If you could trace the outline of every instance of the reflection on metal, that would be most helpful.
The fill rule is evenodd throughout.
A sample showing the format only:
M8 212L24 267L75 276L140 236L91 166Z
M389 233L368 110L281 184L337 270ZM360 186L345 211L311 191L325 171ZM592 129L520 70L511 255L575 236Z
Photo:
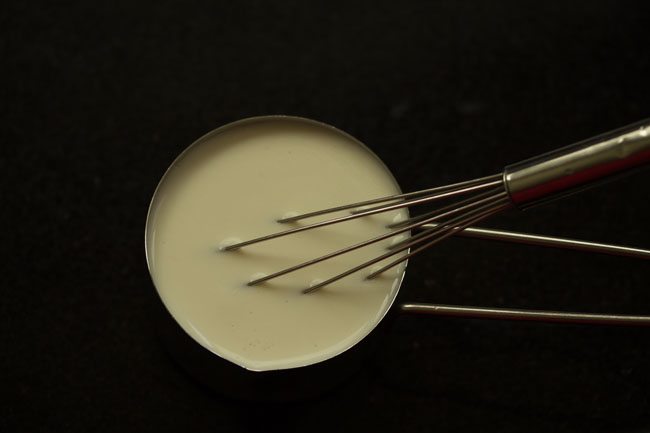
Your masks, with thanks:
M539 246L552 247L622 256L650 260L650 250L617 245L547 236L525 233L473 227L469 227L455 235L459 236L489 240L494 240ZM435 224L427 224L422 228L434 228Z
M558 323L570 323L639 326L650 326L650 316L619 315L548 311L515 309L491 308L414 303L407 303L400 306L402 312L466 318L494 319L505 320L515 320Z

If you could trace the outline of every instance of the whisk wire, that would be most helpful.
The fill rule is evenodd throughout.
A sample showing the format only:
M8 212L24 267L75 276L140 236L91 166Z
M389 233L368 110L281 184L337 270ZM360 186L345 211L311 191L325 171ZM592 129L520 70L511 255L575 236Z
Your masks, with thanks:
M451 204L438 208L436 210L387 225L386 228L390 229L397 228L423 221L429 221L429 218L436 217L433 221L440 218L454 214L463 210L467 209L469 204L479 204L477 201L495 194L502 192L502 188L496 188L460 201L451 203ZM426 222L417 225L427 224Z
M424 236L420 238L418 242L421 242L440 234L440 238L429 242L426 247L431 246L437 242L449 236L455 232L451 232L455 226L448 224L458 224L464 228L468 225L476 222L502 209L507 198L498 198L474 210L469 213L469 217L465 214L454 219L445 225L440 225L433 228ZM303 294L311 293L323 287L349 275L408 249L413 245L409 243L372 259L335 276L304 289ZM372 273L373 277L408 258L405 256L397 261L391 262L390 266L381 268L381 269ZM445 235L448 232L452 233Z
M450 191L441 192L434 195L425 196L426 200L420 203L416 202L418 204L431 202L440 200L458 195L461 195L469 192L476 191L500 185L502 185L502 180L498 179L484 184L472 185L461 188L454 189ZM375 206L375 207L355 209L350 214L359 214L365 212L377 210L381 209L384 206Z
M375 277L400 263L427 249L446 238L453 235L459 231L461 231L473 224L477 223L490 216L511 207L511 205L505 198L499 201L502 203L477 215L473 218L470 218L461 224L450 226L446 226L447 229L438 237L408 253L404 256L374 271L365 277L367 279L371 279ZM416 245L409 243L400 249L406 249ZM418 243L430 237L426 236L418 241Z
M434 221L463 211L468 211L450 220L435 226L402 241L389 246L388 249L393 249L398 248L406 244L410 246L414 246L429 233L434 230L451 225L460 223L469 217L483 211L491 205L495 204L495 202L501 202L507 199L507 193L503 192L499 192L487 197L454 209L434 217ZM418 228L431 223L429 219L426 219L419 224L413 224Z
M362 217L422 204L442 199L475 191L479 191L502 184L502 180L495 180L488 182L464 187L453 190L404 201L395 204L391 204L366 210L350 215L335 218L303 226L290 229L222 247L222 250L227 251L235 250L245 246L300 232L343 222Z
M430 194L456 191L467 187L480 184L484 182L489 182L498 180L503 177L501 173L484 177L442 186L420 190L415 192L405 193L362 201L329 208L278 219L277 222L282 223L287 223L335 212L374 204L400 200Z
M300 269L366 246L411 230L436 221L459 212L479 206L489 200L505 196L504 192L497 193L493 190L482 194L476 197L487 197L476 201L474 197L458 203L470 203L463 206L456 207L446 212L442 212L444 208L434 214L424 219L401 228L356 244L343 248L333 252L270 274L248 282L248 286L256 285L261 283ZM391 245L388 249L393 249ZM450 223L454 223L453 219ZM427 233L432 230L431 228Z

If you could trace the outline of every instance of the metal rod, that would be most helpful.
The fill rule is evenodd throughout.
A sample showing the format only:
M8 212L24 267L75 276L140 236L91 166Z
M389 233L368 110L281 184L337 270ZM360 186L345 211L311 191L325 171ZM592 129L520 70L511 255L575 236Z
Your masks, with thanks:
M496 193L491 191L492 196L486 198L482 200L474 201L467 205L458 207L446 212L438 213L434 213L425 219L375 237L335 251L281 270L265 276L252 280L247 283L248 286L253 286L270 280L286 274L320 262L366 246L411 230L427 223L431 223L438 219L446 217L467 209L481 205L487 200L492 201L497 198L506 196L505 192ZM417 237L423 237L422 232ZM481 194L480 197L483 197L487 194ZM432 229L424 234L428 234ZM395 249L391 247L387 249Z
M459 222L458 225L445 226L444 231L440 236L415 249L407 254L393 261L368 275L366 278L371 279L402 262L409 259L434 245L446 238L453 235L468 226L484 219L494 214L504 210L510 207L511 203L504 198L500 205L497 203L495 208L488 210L477 215L473 215L473 218L466 222ZM414 243L409 243L400 248L408 248L419 244L426 239L430 237L430 234L421 239L417 239Z
M538 246L550 247L581 251L598 253L650 260L650 250L625 246L564 238L525 233L474 227L469 227L455 235L458 236L487 240L492 240ZM436 227L438 225L429 223L422 226L423 229L428 229Z
M311 293L323 287L362 269L368 267L385 259L410 248L411 244L407 244L396 249L390 250L386 253L363 263L346 271L328 279L303 290L302 292L305 294ZM436 229L430 230L425 237L420 240L423 241L432 238L440 232L444 235L439 239L442 240L445 233L454 229L454 226L441 225ZM477 216L473 212L470 217L464 216L460 216L453 220L453 224L461 225L466 224L468 225L478 221ZM495 203L489 203L478 210L488 209L484 212L487 214L493 211L492 207ZM432 244L436 242L435 240L429 243ZM451 220L448 224L452 224Z
M424 203L434 201L457 195L463 194L466 192L477 191L491 187L499 187L504 188L502 177L484 184L472 184L472 185L460 188L456 188L430 196L424 196L430 200L421 202ZM367 208L355 209L350 212L353 215L381 209L383 206L378 206ZM420 204L416 202L415 204Z
M413 192L400 194L362 201L315 211L293 216L278 219L277 222L282 223L294 222L299 220L321 215L349 209L367 205L405 199L427 194L454 191L464 187L479 184L483 182L497 180L502 178L502 173L462 182L431 188Z
M400 306L401 312L467 318L531 321L553 323L575 323L609 325L644 326L650 326L650 316L598 314L575 312L566 312L535 310L475 307L418 303L407 303Z
M433 222L443 218L445 218L463 211L464 213L449 220L441 224L447 225L455 224L459 221L467 219L471 212L475 212L477 207L480 210L485 210L485 203L492 204L497 200L504 199L508 196L506 192L494 193L490 196L477 200L468 200L468 204L454 208L443 213L434 212L424 220L410 225L407 227L422 228L426 225L426 229L416 235L390 245L387 249L392 250L400 247L407 243L412 246L422 238L428 235L434 228L439 229L441 223ZM405 230L400 228L400 231Z
M500 192L504 192L503 187L482 192L484 193L471 196L463 200L440 207L433 211L404 220L389 224L385 228L390 229L399 228L419 222L423 224L428 223L428 219L434 216L444 214L444 215L449 215L445 212L452 211L452 215L460 207L470 204L476 201Z
M220 248L224 251L229 251L236 250L242 247L288 235L312 229L339 223L358 218L425 203L474 191L478 191L501 184L501 180L491 182L467 187L451 191L392 204L366 210L362 212L323 221L304 226L298 227L233 244Z

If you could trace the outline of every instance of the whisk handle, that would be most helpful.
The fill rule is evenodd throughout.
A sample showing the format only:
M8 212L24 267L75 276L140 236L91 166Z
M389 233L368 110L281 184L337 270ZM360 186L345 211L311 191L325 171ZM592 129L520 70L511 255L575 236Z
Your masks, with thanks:
M507 166L504 171L504 182L513 203L518 206L524 208L584 189L613 177L650 164L650 118L624 127L524 161Z

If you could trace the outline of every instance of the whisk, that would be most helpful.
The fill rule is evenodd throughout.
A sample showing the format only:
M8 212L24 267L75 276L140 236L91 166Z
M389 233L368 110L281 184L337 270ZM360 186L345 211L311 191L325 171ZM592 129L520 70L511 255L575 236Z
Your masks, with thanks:
M482 220L511 208L527 208L592 186L619 175L625 174L650 163L650 118L633 124L521 162L506 166L502 173L466 181L419 191L366 200L279 219L278 223L285 224L350 209L350 214L293 228L226 246L222 250L231 251L256 243L388 211L451 199L456 200L433 211L388 225L387 233L253 280L246 284L252 286L388 238L420 229L419 233L391 245L385 253L337 275L304 289L302 293L311 293L335 281L397 255L401 255L369 273L365 278L371 279L441 241L466 229Z

